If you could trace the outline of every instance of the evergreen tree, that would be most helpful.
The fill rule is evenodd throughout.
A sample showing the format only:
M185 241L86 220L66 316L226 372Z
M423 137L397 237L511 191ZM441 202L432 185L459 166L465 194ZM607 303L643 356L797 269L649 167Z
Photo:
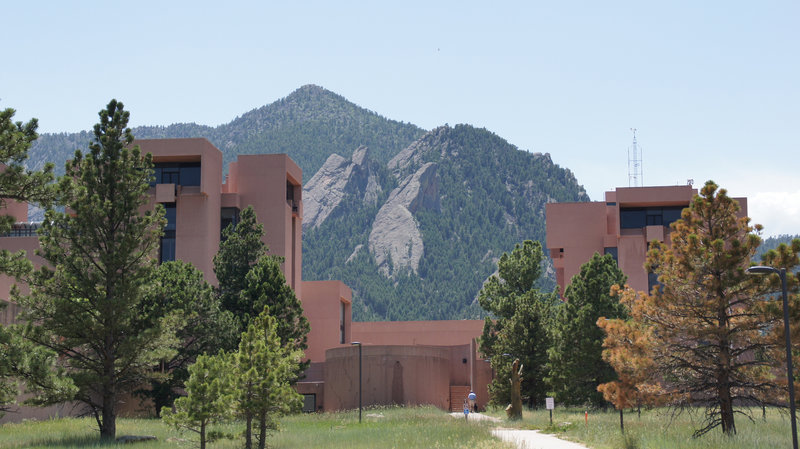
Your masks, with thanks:
M246 288L241 292L240 303L250 305L248 313L255 317L254 311L268 307L270 315L276 318L275 331L282 347L303 351L307 348L307 335L310 329L307 318L303 315L302 305L292 289L288 284L280 268L279 259L272 256L262 256L246 275ZM293 382L309 366L307 361L298 365Z
M303 351L282 344L278 334L280 321L270 314L269 308L265 307L263 312L251 321L246 332L242 336L238 351L235 355L234 377L235 405L239 413L245 420L246 425L245 436L245 448L252 449L252 423L254 419L258 422L258 433L259 449L265 448L267 431L277 428L275 419L282 414L298 409L301 403L301 397L291 386L303 355Z
M15 202L35 202L46 206L54 199L52 164L46 164L42 171L27 171L24 165L31 145L37 138L37 119L32 119L26 123L12 121L15 110L8 108L0 112L0 210L4 211ZM56 354L43 348L35 348L20 339L13 328L0 326L0 409L5 411L5 405L14 403L19 392L17 380L25 380L27 391L35 394L25 401L31 404L58 400L71 395L71 386L68 380L52 369ZM24 251L13 253L3 248L0 252L0 273L15 277L23 276L33 268ZM0 235L10 233L16 217L0 214ZM5 308L7 298L0 298L0 309Z
M255 309L252 304L243 299L241 295L247 284L246 277L251 268L262 256L266 255L268 248L261 240L264 234L263 225L257 221L256 213L251 205L241 211L239 221L236 225L229 225L223 232L219 250L213 259L215 272L218 282L219 295L223 308L232 312L242 325L246 326L248 318L258 314L261 309Z
M205 281L202 273L191 264L181 261L172 261L161 264L155 271L152 285L148 289L142 305L142 314L153 318L152 325L156 325L158 320L169 316L177 323L176 336L180 344L175 352L170 358L161 360L156 370L162 374L151 381L150 388L138 390L137 394L152 400L157 415L164 406L171 406L174 400L179 397L178 390L183 388L189 374L187 368L201 354L214 354L222 350L234 350L240 333L238 326L231 312L221 309L219 299L210 285Z
M174 345L169 333L140 312L145 289L150 281L154 262L150 256L156 252L163 223L163 209L157 206L156 213L139 213L148 203L147 191L152 174L152 163L149 155L142 156L137 146L131 147L134 138L127 126L129 114L118 101L112 100L100 114L100 122L94 128L94 139L85 155L77 150L58 186L65 198L66 212L48 209L40 234L40 256L48 263L30 278L31 295L16 298L26 311L22 314L29 324L25 336L34 342L57 352L67 372L78 388L75 399L84 403L96 418L102 439L114 439L116 432L117 407L123 393L130 392L147 379L155 362L167 357Z
M592 258L581 267L580 271L571 281L565 292L565 303L559 308L552 330L552 346L548 351L548 376L546 380L556 400L567 405L584 405L603 406L603 395L596 390L599 384L609 382L616 378L613 368L602 360L602 345L605 333L596 324L600 316L612 319L625 317L627 312L616 297L611 297L611 288L615 285L624 285L627 278L618 267L611 255L600 256L596 252Z
M212 441L216 435L208 430L211 425L228 420L231 416L232 406L231 381L232 358L224 354L214 356L206 355L198 356L196 362L188 367L189 378L186 384L187 396L176 399L174 405L175 411L168 407L162 408L161 415L164 422L177 428L193 431L199 435L199 449L205 449L207 442Z
M632 379L644 379L645 383L636 386L639 391L646 391L649 379L660 378L655 394L672 406L696 404L706 407L705 420L694 436L702 435L719 426L726 435L736 434L734 407L738 404L779 405L784 403L781 384L772 373L782 362L780 358L763 357L758 354L778 353L783 349L780 338L775 338L782 326L774 304L763 295L775 287L763 277L750 275L745 272L760 243L760 225L750 226L748 217L738 218L739 204L710 180L682 213L682 219L672 224L671 247L654 241L648 254L646 267L659 275L660 286L654 288L650 294L625 291L622 300L630 306L631 320L610 320L603 326L608 334L606 345L617 353L606 357L621 375L633 367L625 364L624 351L630 352L633 360L641 356L640 348L647 347L650 362L633 365L652 371L650 376L633 373ZM765 260L779 267L790 268L797 264L798 243L790 248L784 246L784 257L776 257L772 251ZM790 285L796 285L796 278L789 273ZM626 342L626 335L636 338ZM636 340L647 338L645 344Z
M543 254L540 243L527 240L521 246L517 244L511 253L504 253L498 264L498 274L491 277L480 292L479 301L482 308L495 316L494 320L486 319L480 343L480 351L491 359L492 367L497 373L490 387L491 402L498 405L506 404L510 399L510 376L512 359L519 359L523 366L521 391L530 406L544 402L546 388L543 380L550 340L548 330L551 323L554 306L557 299L556 294L544 294L533 288L541 273Z

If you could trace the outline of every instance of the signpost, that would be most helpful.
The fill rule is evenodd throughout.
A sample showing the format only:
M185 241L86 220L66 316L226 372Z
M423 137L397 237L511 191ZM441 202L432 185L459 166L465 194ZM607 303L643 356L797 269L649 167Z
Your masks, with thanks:
M553 423L553 416L554 402L554 398L552 397L546 397L546 407L549 411L550 417L550 424L552 427Z

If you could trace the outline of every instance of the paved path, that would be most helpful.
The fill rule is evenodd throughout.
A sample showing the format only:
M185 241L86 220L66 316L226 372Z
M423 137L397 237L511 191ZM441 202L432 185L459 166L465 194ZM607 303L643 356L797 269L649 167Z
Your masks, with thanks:
M535 430L496 429L491 433L504 441L511 442L521 449L588 449L584 445L560 439L552 435L541 433Z
M535 430L522 430L497 428L492 430L492 434L504 441L511 442L515 444L519 449L588 449L586 446L576 443L560 439L552 435L541 433ZM469 413L469 421L481 421L486 420L494 422L500 422L500 419L478 413ZM463 413L455 412L450 414L455 418L465 419Z

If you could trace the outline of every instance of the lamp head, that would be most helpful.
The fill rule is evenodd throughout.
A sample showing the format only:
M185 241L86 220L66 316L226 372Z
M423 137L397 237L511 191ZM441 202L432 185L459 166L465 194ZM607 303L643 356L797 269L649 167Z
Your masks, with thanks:
M780 273L780 270L776 268L767 266L752 266L745 271L750 274L763 274Z

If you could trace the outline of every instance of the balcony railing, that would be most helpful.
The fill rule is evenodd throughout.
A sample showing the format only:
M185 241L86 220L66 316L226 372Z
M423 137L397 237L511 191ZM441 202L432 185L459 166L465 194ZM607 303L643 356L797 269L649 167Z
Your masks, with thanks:
M33 237L38 235L38 230L41 226L41 222L19 222L12 225L10 232L4 234L0 234L0 237Z

